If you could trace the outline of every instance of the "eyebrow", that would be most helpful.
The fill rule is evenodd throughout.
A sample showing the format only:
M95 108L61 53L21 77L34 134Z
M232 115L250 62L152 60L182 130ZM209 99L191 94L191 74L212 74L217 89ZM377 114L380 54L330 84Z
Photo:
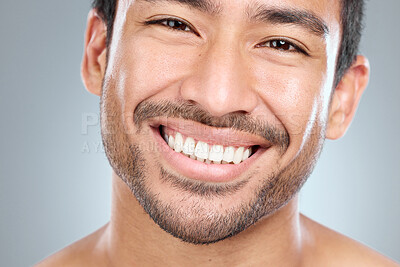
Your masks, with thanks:
M285 8L275 7L266 7L260 6L256 8L248 8L247 13L249 20L253 22L262 22L266 23L279 25L280 24L289 24L299 26L316 35L323 37L329 34L329 29L327 25L321 18L309 11L298 9Z
M270 7L258 4L256 2L249 5L246 10L247 17L250 22L260 22L268 24L281 25L287 24L299 26L320 37L324 37L329 34L329 29L326 23L321 18L309 11L300 9L275 7ZM219 15L222 11L221 5L219 2L215 3L209 0L140 0L142 1L152 3L175 3L188 6L211 15Z
M212 15L216 15L220 14L222 10L220 4L221 3L214 3L208 0L143 0L141 1L152 3L164 3L162 2L169 3L175 3L188 6L192 8L196 9L208 14Z

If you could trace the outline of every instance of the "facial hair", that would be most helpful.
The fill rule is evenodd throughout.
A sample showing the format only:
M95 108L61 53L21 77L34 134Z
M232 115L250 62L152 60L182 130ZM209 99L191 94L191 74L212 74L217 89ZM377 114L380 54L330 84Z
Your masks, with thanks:
M103 90L101 105L101 126L103 143L107 157L114 171L125 183L130 189L140 204L153 220L157 224L164 230L179 239L194 244L208 244L220 241L235 235L253 225L262 218L270 215L285 205L296 195L311 173L320 154L324 140L324 129L316 123L313 127L313 133L304 145L300 153L285 167L277 172L263 176L260 183L255 189L251 199L228 209L217 211L204 204L218 198L226 198L239 191L252 179L251 175L246 179L228 184L215 184L197 181L171 173L158 163L159 180L177 191L184 192L195 199L190 208L181 206L188 200L183 198L179 201L167 202L152 190L148 175L149 163L145 156L146 151L140 145L131 143L127 129L124 123L128 116L124 115L118 102L113 96L107 94L107 90ZM137 135L142 134L145 123L149 119L160 116L178 118L195 121L213 127L224 127L247 132L261 136L266 139L274 146L278 147L282 154L286 151L290 143L289 134L284 130L280 130L270 125L266 122L241 113L232 114L219 118L213 117L198 106L187 102L175 102L163 101L159 102L143 101L136 108L132 117L132 122L135 126ZM252 173L260 177L261 173Z

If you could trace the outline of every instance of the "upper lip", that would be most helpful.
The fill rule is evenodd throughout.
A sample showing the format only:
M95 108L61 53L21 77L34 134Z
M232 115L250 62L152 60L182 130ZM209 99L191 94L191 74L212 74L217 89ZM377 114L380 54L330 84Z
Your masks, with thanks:
M172 130L180 133L187 137L191 137L198 141L206 142L211 145L216 144L225 146L244 147L259 146L262 148L269 148L272 144L267 140L260 136L232 129L231 128L211 127L194 121L174 118L159 117L150 119L150 126L155 127L164 126Z

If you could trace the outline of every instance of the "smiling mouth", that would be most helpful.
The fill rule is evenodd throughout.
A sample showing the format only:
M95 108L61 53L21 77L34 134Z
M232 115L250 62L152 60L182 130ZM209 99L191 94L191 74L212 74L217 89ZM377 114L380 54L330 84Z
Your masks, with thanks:
M261 136L242 131L236 130L231 128L213 127L200 123L188 120L184 120L177 118L163 118L157 117L149 121L149 125L160 155L160 160L161 168L175 175L179 175L185 179L216 183L225 183L249 178L252 168L261 156L268 152L267 157L273 156L273 152L269 153L272 143Z
M197 138L185 135L178 131L173 130L162 125L160 125L158 129L161 136L169 147L177 153L179 153L191 159L207 164L233 164L237 165L248 160L250 158L256 153L260 146L258 145L251 145L253 146L245 145L241 146L232 144L218 144L217 142L213 142L202 140L198 140Z

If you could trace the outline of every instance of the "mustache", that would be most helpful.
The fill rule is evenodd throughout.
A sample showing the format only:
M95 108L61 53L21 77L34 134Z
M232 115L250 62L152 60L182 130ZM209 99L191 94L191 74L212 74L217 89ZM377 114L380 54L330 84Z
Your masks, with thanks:
M146 100L140 103L135 109L133 119L136 126L140 131L142 123L149 119L157 117L164 117L179 118L194 121L211 127L228 128L257 135L267 140L273 145L279 146L282 151L286 151L290 143L290 138L286 129L279 129L261 118L252 116L241 112L230 113L220 117L213 116L197 104L187 101L180 101L174 102L165 100L157 102Z

